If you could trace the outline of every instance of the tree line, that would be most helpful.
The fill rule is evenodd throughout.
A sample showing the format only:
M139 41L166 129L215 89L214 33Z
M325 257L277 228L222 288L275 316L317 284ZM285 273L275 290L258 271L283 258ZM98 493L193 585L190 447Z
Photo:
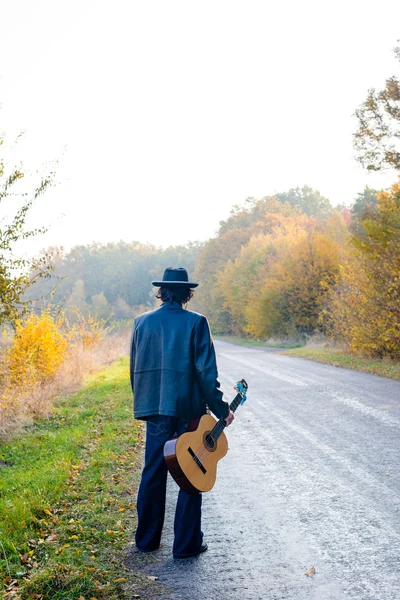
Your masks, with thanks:
M259 199L250 198L241 206L234 207L226 220L221 222L217 235L203 244L195 243L162 249L136 242L77 246L67 253L51 249L51 273L26 291L24 301L35 301L36 310L51 306L61 308L73 321L74 315L83 314L110 321L131 319L140 312L154 308L156 301L151 280L159 278L166 266L183 265L201 282L189 307L207 315L215 334L232 334L259 339L292 339L304 341L318 332L348 344L353 351L378 356L397 356L400 344L400 304L398 279L400 271L400 188L396 183L389 191L379 192L367 187L357 197L352 207L334 207L318 191L306 186Z
M180 246L172 246L164 249L154 246L137 242L119 242L115 243L83 245L77 246L66 253L59 249L53 249L49 252L51 271L46 278L26 290L23 300L32 302L36 311L48 307L57 307L63 310L72 322L80 314L86 316L90 314L96 318L108 321L131 319L140 312L154 307L156 299L151 281L160 277L165 267L180 264L187 265L187 269L193 273L197 257L201 247L200 243L195 242Z
M204 283L195 294L194 306L207 314L216 333L229 333L261 339L271 338L304 340L318 332L347 344L352 351L375 356L400 357L400 185L395 183L389 191L377 192L369 188L360 193L351 209L336 210L326 204L322 215L315 205L304 213L304 197L314 197L310 188L297 189L285 195L248 201L245 206L233 210L228 220L222 223L218 235L207 242L198 257L195 276Z

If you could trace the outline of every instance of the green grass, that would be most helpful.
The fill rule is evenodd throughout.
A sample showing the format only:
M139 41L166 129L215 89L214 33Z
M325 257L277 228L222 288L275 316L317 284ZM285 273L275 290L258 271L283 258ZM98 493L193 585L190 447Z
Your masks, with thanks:
M132 418L132 403L127 360L123 359L92 378L82 391L58 402L50 419L39 421L12 440L0 443L0 553L1 587L4 598L52 600L75 600L80 598L102 600L115 600L127 597L124 591L127 577L121 554L133 536L135 525L135 512L134 507L138 477L137 447L141 442L141 426ZM134 592L130 589L130 599Z
M394 379L400 379L400 363L383 359L373 359L353 356L345 352L326 348L312 348L302 347L304 348L291 349L284 352L284 354L311 360L323 363L360 371L366 372Z
M291 341L287 341L267 342L254 340L247 338L243 338L235 336L229 335L213 335L214 339L228 342L244 346L251 347L281 348L296 348L302 345L300 342Z

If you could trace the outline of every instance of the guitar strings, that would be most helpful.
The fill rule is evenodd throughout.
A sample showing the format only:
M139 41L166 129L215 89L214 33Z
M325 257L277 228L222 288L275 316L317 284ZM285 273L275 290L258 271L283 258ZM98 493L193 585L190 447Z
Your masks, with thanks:
M220 419L209 433L206 438L205 443L203 443L201 451L197 455L200 460L204 458L214 447L219 437L225 428L226 424L224 419ZM233 413L237 409L243 397L242 394L238 393L230 405L230 409ZM207 448L207 438L211 438L213 445L209 448Z

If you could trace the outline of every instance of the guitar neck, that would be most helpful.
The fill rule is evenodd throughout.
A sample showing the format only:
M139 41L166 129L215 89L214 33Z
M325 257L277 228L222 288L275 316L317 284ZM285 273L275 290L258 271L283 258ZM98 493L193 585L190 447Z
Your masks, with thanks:
M243 398L241 394L239 393L238 393L231 403L230 406L230 410L234 413L242 401Z
M211 434L214 440L217 440L225 428L226 426L225 418L221 418L217 423L211 432ZM241 404L243 397L239 392L229 405L231 412L235 412L238 407Z

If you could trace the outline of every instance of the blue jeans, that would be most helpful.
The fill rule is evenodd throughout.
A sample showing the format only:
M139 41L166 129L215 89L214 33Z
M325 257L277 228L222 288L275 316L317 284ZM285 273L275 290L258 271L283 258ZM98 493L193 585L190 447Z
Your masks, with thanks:
M155 550L159 547L164 520L166 494L167 468L163 454L164 445L167 440L186 431L188 422L176 417L157 415L147 418L145 461L137 501L138 525L135 538L136 544L139 549L146 552ZM180 489L175 512L173 556L183 556L197 554L202 544L203 534L201 530L201 514L202 494L190 494Z

